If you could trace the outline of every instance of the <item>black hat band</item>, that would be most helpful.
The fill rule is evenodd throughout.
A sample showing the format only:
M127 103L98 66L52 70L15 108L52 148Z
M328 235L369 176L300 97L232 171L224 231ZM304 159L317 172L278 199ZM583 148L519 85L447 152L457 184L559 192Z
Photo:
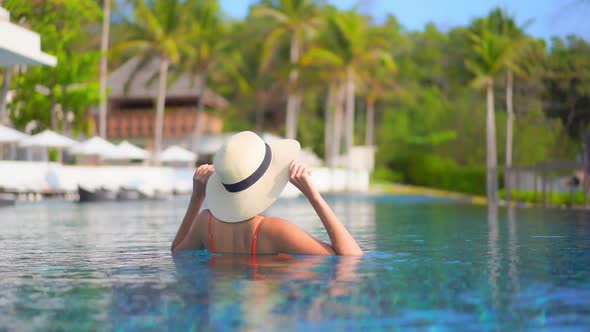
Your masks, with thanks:
M243 180L236 183L230 184L226 184L222 182L223 185L228 192L236 193L245 190L250 187L258 181L265 173L269 167L272 159L272 152L268 144L265 143L266 150L264 158L260 166L249 176Z

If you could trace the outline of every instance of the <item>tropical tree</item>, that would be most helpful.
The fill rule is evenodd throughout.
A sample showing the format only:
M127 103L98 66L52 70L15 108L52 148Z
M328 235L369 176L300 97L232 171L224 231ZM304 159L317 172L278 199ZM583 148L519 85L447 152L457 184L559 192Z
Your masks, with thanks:
M297 115L301 100L301 96L297 85L299 77L299 71L297 67L303 50L304 44L314 33L321 23L321 18L319 8L313 0L276 0L278 1L267 2L262 6L254 9L253 14L255 16L268 18L275 22L275 28L267 35L263 53L263 65L269 62L274 52L278 47L282 37L288 33L290 37L289 59L291 67L289 71L289 78L286 115L286 137L292 139L296 138L297 130Z
M227 28L223 21L222 13L218 1L206 1L192 0L187 3L187 12L191 18L188 22L189 26L186 37L179 46L181 55L180 65L176 75L189 74L192 83L199 87L199 94L192 141L193 152L197 153L200 137L208 82L208 78L214 73L218 75L224 74L232 78L242 90L246 90L248 85L240 73L241 57L239 52L227 37L228 33Z
M0 91L0 124L5 124L8 118L6 111L6 101L11 80L10 78L12 70L13 69L9 67L4 70L1 81L3 82L2 87Z
M322 32L321 40L317 47L311 49L306 55L307 61L315 61L321 65L326 66L336 73L331 75L340 79L345 92L345 113L344 126L345 150L348 154L354 146L355 98L357 89L362 82L367 82L375 79L372 67L378 64L385 65L386 70L393 70L395 66L390 54L384 51L385 40L378 35L370 35L367 19L353 10L343 12L333 11L329 14L325 28Z
M488 201L493 204L497 202L497 155L494 101L494 77L504 69L512 51L510 41L506 38L493 33L487 30L483 30L479 35L474 33L470 34L472 41L472 57L466 60L465 65L475 76L472 83L474 87L485 90L486 94L486 167L487 171L486 180L486 190Z
M107 83L108 50L110 27L111 5L111 0L103 0L103 16L101 40L101 49L100 72L100 94L99 117L99 135L105 139L107 136Z
M551 52L545 64L545 70L543 82L545 92L543 106L545 114L549 117L559 119L568 135L580 145L585 136L590 138L590 43L582 38L571 36L565 39L556 38L552 40ZM585 143L590 144L590 141Z
M57 57L57 65L53 67L32 67L16 71L12 82L16 93L10 105L12 123L17 127L22 128L33 125L36 131L48 128L58 131L70 125L68 119L72 120L71 125L76 132L89 130L90 123L87 110L98 103L98 90L97 73L99 56L98 52L86 50L81 46L87 36L84 29L87 25L95 24L99 18L100 7L92 0L55 0L39 2L24 2L16 0L4 1L4 6L10 11L14 21L19 22L42 35L43 50Z
M242 94L242 97L246 97L245 104L240 103L243 110L249 106L253 107L255 115L255 130L260 133L265 129L265 121L267 109L271 109L280 108L283 103L281 96L282 85L280 81L281 75L276 70L272 70L267 66L263 66L262 57L262 52L264 40L254 37L266 33L267 25L263 20L250 16L245 22L233 26L234 31L234 43L238 45L238 49L248 55L242 57L243 64L241 73L246 77L252 88L249 93ZM279 126L284 126L284 122L279 122ZM254 97L248 100L247 95ZM277 107L273 107L276 103ZM271 112L271 115L276 115Z
M320 90L327 89L324 110L324 153L326 164L331 167L336 167L337 158L340 154L342 145L345 101L346 93L345 76L337 62L325 61L322 57L325 55L329 58L330 54L323 54L324 50L320 48L313 49L302 57L302 77L305 86L309 89Z
M180 56L179 43L183 41L186 35L187 5L178 1L158 0L149 1L135 0L133 13L131 19L125 22L129 31L129 39L120 43L114 48L114 52L126 51L139 56L138 64L130 78L131 81L138 72L142 70L155 58L159 60L158 83L158 92L156 104L155 130L153 154L155 164L159 164L159 155L161 148L166 94L169 66L173 63L178 63Z
M525 70L519 66L523 62L519 62L519 58L521 58L524 50L531 41L524 33L524 27L519 27L513 18L500 8L496 8L490 12L486 18L477 20L472 24L476 31L486 30L508 39L511 43L509 53L505 58L506 84L506 110L507 114L506 137L506 151L505 163L507 172L511 168L513 157L513 134L514 114L513 101L514 79L514 73L520 74L521 78L525 76ZM509 177L505 176L506 198L510 199Z
M365 145L372 146L376 143L374 141L375 115L375 104L378 98L386 96L390 90L395 88L395 83L393 80L393 74L396 69L395 63L392 61L390 62L386 61L382 64L375 64L367 69L367 78L365 81L365 87L366 115Z
M375 110L375 104L378 98L385 98L392 95L390 92L396 88L394 77L397 67L391 53L384 48L390 42L384 42L390 40L391 26L384 27L371 27L369 31L369 39L373 41L375 46L379 46L372 49L371 52L362 65L362 69L359 74L364 94L366 105L366 116L365 145L370 146L374 146Z

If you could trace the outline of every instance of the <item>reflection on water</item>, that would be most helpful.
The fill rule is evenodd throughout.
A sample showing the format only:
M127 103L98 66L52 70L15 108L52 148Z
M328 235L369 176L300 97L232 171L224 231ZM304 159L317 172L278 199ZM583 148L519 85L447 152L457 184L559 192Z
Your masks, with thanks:
M515 216L516 210L514 206L506 208L507 228L508 236L506 246L500 241L501 237L500 233L498 210L498 206L489 205L488 208L488 271L492 302L496 310L501 306L499 296L499 279L507 277L502 274L502 250L507 256L508 264L507 273L510 280L510 288L505 291L518 292L520 288L518 269L519 260L518 255L518 247L517 228Z
M516 209L513 205L507 208L508 228L509 244L508 242L509 250L509 276L511 281L512 287L514 292L520 292L520 286L518 272L518 266L519 262L518 253L518 239L516 219Z
M499 235L498 224L498 206L493 204L488 206L488 257L489 281L490 283L492 302L496 310L499 306L498 301L498 281L500 270L501 259L500 254L500 250L498 242Z
M210 257L204 253L183 252L172 255L175 263L178 290L191 290L181 298L186 303L198 302L204 304L212 304L208 308L197 313L180 313L177 319L191 321L185 325L190 326L197 322L223 329L235 327L257 330L267 330L279 326L289 326L294 329L303 320L317 321L322 319L322 314L330 311L343 312L350 309L338 303L338 299L356 291L358 278L355 268L361 258L355 257L307 257L303 256L291 257L260 257L255 265L248 256L217 255ZM201 273L195 275L195 266L208 266Z
M255 262L248 256L212 255L205 251L170 253L169 244L181 220L187 200L76 205L68 203L23 204L0 211L0 276L0 330L265 330L294 330L298 331L427 329L488 330L534 330L551 329L585 330L590 323L590 217L582 211L493 209L419 197L332 196L329 201L367 254L362 257L320 257L298 256L261 257ZM307 202L296 199L277 202L268 213L291 220L321 239L328 239L319 220Z

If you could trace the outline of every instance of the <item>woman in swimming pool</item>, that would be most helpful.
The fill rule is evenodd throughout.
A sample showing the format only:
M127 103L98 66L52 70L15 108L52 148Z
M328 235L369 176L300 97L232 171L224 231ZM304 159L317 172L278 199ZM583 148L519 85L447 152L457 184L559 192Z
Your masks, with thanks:
M297 141L287 139L277 140L267 144L253 132L245 131L232 136L228 141L215 155L213 165L202 165L197 169L193 178L193 193L185 216L172 244L172 250L206 248L212 252L226 253L271 254L355 255L362 255L362 250L319 193L310 178L310 173L307 167L296 161L300 146ZM315 210L329 235L331 244L319 241L299 227L283 219L261 215L278 197L288 181L295 185L307 198ZM208 209L198 213L206 197Z

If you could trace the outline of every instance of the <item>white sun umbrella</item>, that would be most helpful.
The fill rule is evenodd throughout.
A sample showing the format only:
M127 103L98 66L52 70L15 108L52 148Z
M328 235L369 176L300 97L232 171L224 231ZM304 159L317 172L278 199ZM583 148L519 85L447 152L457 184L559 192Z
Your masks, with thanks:
M77 142L65 136L56 133L50 130L46 130L40 133L26 138L20 141L19 144L22 147L41 147L62 149L71 147L77 144Z
M199 155L208 155L213 154L234 134L230 133L223 134L217 134L205 135L199 140L198 151Z
M1 125L0 126L0 143L14 143L28 137L29 136L25 134L12 128Z
M159 158L159 162L167 162L174 163L178 162L182 163L186 162L187 163L193 163L197 160L197 156L192 152L181 147L177 146L171 146L166 149L160 153Z
M17 130L1 125L0 126L0 145L9 145L9 159L15 159L16 155L16 144L21 140L29 136ZM0 159L2 159L2 149L0 149Z
M115 153L116 151L116 146L102 138L97 136L95 136L82 143L80 143L70 149L70 152L77 155L97 156L100 157L105 158Z
M19 144L21 147L36 148L44 148L46 156L47 154L47 148L54 148L59 150L58 161L62 162L61 161L61 150L67 148L71 147L77 144L77 142L65 136L56 133L50 130L46 130L40 133L26 138L20 141ZM30 160L30 154L29 157Z
M105 159L112 160L144 160L150 158L150 153L147 151L138 147L138 146L132 144L127 141L123 141L115 147L113 153L105 157Z

